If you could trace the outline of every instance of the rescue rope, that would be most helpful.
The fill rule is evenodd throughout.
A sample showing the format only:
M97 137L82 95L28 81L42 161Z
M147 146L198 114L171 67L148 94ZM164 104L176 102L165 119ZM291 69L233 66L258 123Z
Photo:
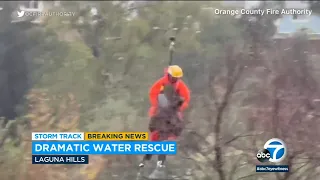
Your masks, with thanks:
M169 40L170 40L169 51L169 66L172 65L173 61L173 55L175 48L174 49L175 43L175 39L176 41L175 37L171 36Z

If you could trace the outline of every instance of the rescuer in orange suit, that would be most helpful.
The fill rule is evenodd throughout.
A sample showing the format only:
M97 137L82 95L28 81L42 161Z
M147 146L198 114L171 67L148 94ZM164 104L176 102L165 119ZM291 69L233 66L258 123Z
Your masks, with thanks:
M160 93L162 93L163 90L166 85L170 84L174 86L176 91L179 96L183 98L183 103L180 107L178 114L181 120L182 120L182 112L188 107L190 100L190 91L186 84L180 79L183 77L183 70L177 65L172 65L165 69L165 73L164 76L155 82L150 89L149 96L150 101L151 103L151 107L149 110L149 116L150 118L154 116L156 114L158 105L158 97ZM151 140L154 140L153 141L157 139L154 134L153 136L151 133Z

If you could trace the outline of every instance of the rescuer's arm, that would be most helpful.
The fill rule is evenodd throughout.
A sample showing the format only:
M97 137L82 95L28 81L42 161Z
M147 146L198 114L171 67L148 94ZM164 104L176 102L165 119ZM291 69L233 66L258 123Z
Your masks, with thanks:
M189 105L190 99L190 91L186 84L182 81L180 81L179 86L179 92L180 96L184 98L184 101L180 108L180 111L184 111Z
M163 86L162 78L158 80L152 85L152 87L150 89L149 93L149 97L151 105L153 106L157 106L158 102L158 96L161 90L162 84Z

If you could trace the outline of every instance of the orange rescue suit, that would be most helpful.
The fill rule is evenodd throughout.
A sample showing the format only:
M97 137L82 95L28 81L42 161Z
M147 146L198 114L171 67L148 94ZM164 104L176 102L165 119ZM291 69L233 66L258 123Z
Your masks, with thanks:
M150 101L152 106L149 111L149 116L152 117L156 112L158 104L158 96L166 85L170 84L169 80L168 79L167 72L164 77L161 78L154 83L150 89L149 96ZM183 97L184 101L180 108L180 110L181 112L185 110L188 106L190 101L190 91L186 84L180 79L174 84L174 86L178 94L182 97Z

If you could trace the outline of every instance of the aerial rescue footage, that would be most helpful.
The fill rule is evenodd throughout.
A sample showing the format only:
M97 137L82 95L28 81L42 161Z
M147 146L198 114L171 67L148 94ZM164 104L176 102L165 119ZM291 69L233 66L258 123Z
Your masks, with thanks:
M0 180L202 180L319 180L320 166L320 3L316 1L0 1L0 162Z

